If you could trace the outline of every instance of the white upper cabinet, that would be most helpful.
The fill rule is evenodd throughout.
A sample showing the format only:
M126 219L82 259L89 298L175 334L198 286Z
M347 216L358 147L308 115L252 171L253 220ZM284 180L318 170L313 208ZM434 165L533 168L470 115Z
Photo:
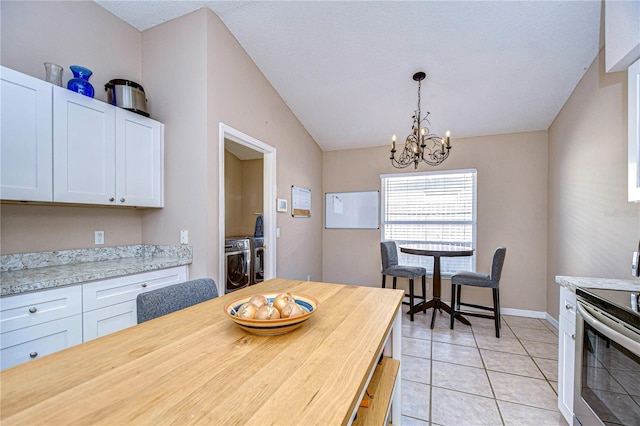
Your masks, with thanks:
M54 201L89 204L115 204L115 107L111 105L68 90L60 87L54 87L54 97L53 101L54 111Z
M163 134L164 128L163 124L135 113L117 107L116 112L116 204L153 207L163 207Z
M628 147L628 197L630 202L640 202L640 60L637 60L628 70Z
M148 207L163 207L163 124L151 119L61 88L55 87L54 92L54 201L74 203Z
M1 80L0 199L4 200L144 207L163 207L164 173L164 125L154 120L68 90L1 66Z
M53 201L52 164L52 84L0 66L1 93L0 122L0 198L4 200L33 201Z

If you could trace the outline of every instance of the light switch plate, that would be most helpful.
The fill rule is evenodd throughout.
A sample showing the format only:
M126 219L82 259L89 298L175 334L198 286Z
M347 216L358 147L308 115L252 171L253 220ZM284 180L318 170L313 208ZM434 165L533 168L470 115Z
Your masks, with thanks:
M632 266L631 273L632 271L632 276L636 277L640 276L640 264L639 266L640 260L640 252L636 251L635 251L633 255L632 262Z
M181 230L180 233L180 244L188 244L188 230Z

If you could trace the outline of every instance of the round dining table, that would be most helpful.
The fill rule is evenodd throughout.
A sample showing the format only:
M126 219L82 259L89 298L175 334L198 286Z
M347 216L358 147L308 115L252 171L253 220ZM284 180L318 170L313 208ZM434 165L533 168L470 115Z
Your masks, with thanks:
M412 245L400 246L400 251L407 254L423 256L430 256L434 258L433 277L433 298L428 301L424 301L416 305L411 307L409 313L424 312L429 308L433 308L433 312L431 322L431 329L433 329L436 315L436 311L442 312L442 309L451 315L451 307L441 300L441 278L440 257L455 257L472 256L474 252L473 248L458 245L436 244L410 244ZM455 318L465 324L470 325L469 321L460 314L456 314Z

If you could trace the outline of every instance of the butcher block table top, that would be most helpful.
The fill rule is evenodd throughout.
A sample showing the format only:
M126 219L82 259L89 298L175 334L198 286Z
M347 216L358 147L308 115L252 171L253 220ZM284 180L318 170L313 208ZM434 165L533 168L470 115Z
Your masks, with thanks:
M4 425L65 424L256 424L346 424L350 422L372 371L401 306L403 291L377 288L277 279L262 283L0 372L1 396L0 422ZM243 331L222 311L228 301L254 293L283 291L305 294L318 300L320 307L300 328L281 336L256 336Z

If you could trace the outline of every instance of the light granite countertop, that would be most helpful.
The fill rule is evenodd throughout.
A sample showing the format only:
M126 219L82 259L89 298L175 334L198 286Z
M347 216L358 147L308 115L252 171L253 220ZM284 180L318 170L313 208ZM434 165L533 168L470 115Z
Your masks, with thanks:
M109 278L192 264L192 247L182 246L132 245L134 246L113 247L18 254L13 254L0 256L0 296L6 296Z
M613 290L640 291L640 279L616 279L604 278L584 277L562 276L556 276L555 279L556 283L574 292L577 287L584 288L604 289Z

